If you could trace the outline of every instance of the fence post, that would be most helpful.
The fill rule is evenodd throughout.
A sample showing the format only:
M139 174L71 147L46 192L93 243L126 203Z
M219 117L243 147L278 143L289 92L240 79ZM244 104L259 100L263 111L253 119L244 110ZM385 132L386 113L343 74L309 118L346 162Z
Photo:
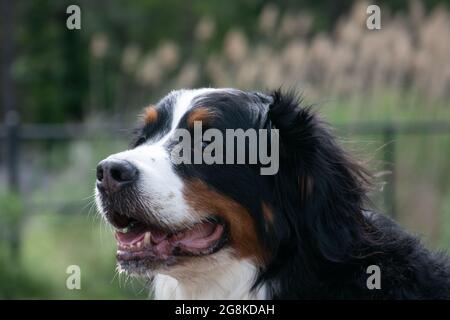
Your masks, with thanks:
M395 174L396 176L395 167L395 160L396 144L395 139L396 133L396 129L393 124L388 124L385 128L383 133L384 137L384 143L385 147L384 154L384 171L388 172L386 180L386 184L384 188L384 200L386 208L391 216L395 219L397 218L396 205L396 188L395 181L396 183Z
M9 191L12 193L19 193L19 172L18 168L19 162L19 114L15 111L12 110L7 113L5 117L6 135L6 160L8 176L8 181Z
M2 103L4 110L6 133L6 161L8 178L9 196L11 197L4 201L14 202L18 200L19 206L8 211L10 224L7 228L12 257L18 261L20 252L21 228L21 217L23 213L20 207L21 203L19 181L19 142L20 137L19 132L19 123L20 119L15 98L14 82L11 75L11 70L14 59L14 32L13 28L14 24L14 13L13 15L14 4L12 1L4 0L0 0L0 21L2 34L0 36L2 43L0 44L1 52L0 66L1 88L1 93Z

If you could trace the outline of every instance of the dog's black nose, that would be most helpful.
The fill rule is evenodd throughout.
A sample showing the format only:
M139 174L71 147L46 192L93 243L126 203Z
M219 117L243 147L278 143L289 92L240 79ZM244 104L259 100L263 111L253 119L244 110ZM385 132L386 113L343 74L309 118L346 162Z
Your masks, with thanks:
M96 173L97 179L97 186L100 191L109 193L118 191L125 186L130 184L137 180L138 174L138 169L129 162L124 160L112 159L110 160L104 160L99 163L97 167Z

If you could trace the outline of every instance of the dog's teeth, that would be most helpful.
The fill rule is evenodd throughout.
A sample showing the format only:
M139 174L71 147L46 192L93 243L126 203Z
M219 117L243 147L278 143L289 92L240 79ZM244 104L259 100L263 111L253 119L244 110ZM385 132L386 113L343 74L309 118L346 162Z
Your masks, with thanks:
M149 245L151 241L151 231L150 233L149 231L145 233L143 242L145 245Z
M122 228L118 228L117 230L122 233L128 233L130 231L130 227L128 226L129 227Z

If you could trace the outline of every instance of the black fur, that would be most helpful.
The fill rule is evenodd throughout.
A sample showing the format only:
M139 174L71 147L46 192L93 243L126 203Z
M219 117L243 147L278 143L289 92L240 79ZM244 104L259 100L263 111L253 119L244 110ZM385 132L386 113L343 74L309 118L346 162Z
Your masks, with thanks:
M274 92L269 109L269 117L273 127L280 130L280 170L273 180L274 195L272 204L275 209L275 232L271 235L272 247L271 262L261 273L256 285L263 283L269 286L271 297L281 299L303 298L312 299L450 299L450 264L446 254L429 252L418 239L402 230L394 221L382 215L365 210L367 189L370 179L369 174L349 157L337 143L325 125L307 108L300 108L295 95L283 95L279 92ZM381 270L381 289L368 289L366 283L368 276L366 270L369 265L378 265Z

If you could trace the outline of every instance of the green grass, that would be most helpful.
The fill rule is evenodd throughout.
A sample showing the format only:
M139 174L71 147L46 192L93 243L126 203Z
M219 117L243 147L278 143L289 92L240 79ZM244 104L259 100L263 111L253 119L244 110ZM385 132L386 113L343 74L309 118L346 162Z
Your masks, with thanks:
M34 215L27 222L23 231L22 244L19 258L14 260L6 246L0 247L0 298L43 299L141 299L147 297L149 293L148 289L143 280L133 279L127 279L115 273L115 243L111 230L107 229L106 225L98 220L77 214L62 214L41 212ZM70 290L65 286L68 277L67 268L72 265L80 266L81 273L81 290Z
M143 280L127 279L115 273L115 242L112 232L100 218L93 206L92 192L95 179L94 172L95 164L110 153L119 151L127 145L124 141L107 142L103 141L88 142L78 141L68 147L62 145L46 147L46 152L36 152L38 166L47 166L52 177L24 199L26 204L17 203L17 196L5 195L0 198L0 207L9 213L0 215L0 229L7 230L16 225L18 211L26 215L22 219L20 257L14 259L6 237L0 247L0 298L81 299L138 299L147 298L149 291ZM66 288L67 268L71 265L78 265L81 270L81 290L70 290ZM59 169L52 165L55 161L60 164L65 163Z
M115 243L111 230L107 229L106 225L95 219L82 215L78 215L46 213L41 213L31 218L24 231L22 261L25 272L34 279L45 279L48 289L44 294L47 298L68 299L102 299L143 298L148 292L143 284L136 281L126 283L126 279L120 278L115 272ZM81 290L67 290L66 285L67 275L66 270L69 265L78 265L81 270Z

